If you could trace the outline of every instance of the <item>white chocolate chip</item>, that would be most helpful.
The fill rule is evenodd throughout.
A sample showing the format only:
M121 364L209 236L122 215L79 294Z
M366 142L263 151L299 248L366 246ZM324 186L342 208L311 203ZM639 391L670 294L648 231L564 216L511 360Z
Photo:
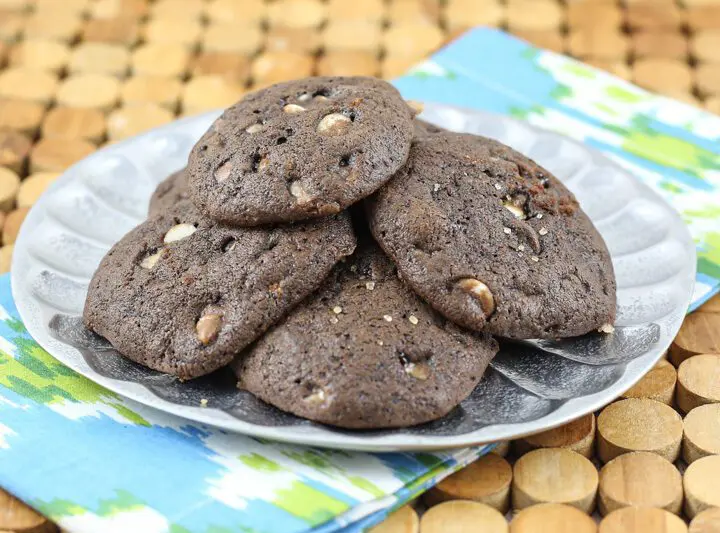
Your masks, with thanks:
M197 229L194 225L185 223L181 223L174 226L170 228L164 237L164 241L166 244L178 241L188 237L192 235Z
M365 284L367 290L374 290L375 286L375 282L374 281L370 281Z
M417 317L413 315L410 315L408 318L409 322L414 325L417 325L419 321Z
M207 407L208 403L208 400L204 398L201 398L200 402L200 406L204 408Z
M383 318L384 320L388 322L392 322L392 316L388 315L384 315Z
M248 127L245 131L248 133L253 134L258 133L264 130L265 126L259 123L255 123Z
M440 184L436 183L435 183L433 187L433 191L435 192L439 191L441 187Z
M307 203L313 199L307 192L301 183L296 181L291 184L289 190L292 196L293 196L297 199L297 203L302 204Z
M313 98L317 101L325 101L329 100L329 98L323 95L318 95Z
M330 322L334 324L336 324L340 321L334 316L330 318Z
M416 116L422 113L424 109L424 104L421 102L413 100L407 100L406 102L409 107L410 107L414 114Z
M319 405L325 403L327 397L325 391L321 388L314 388L312 393L304 398L304 401L314 405Z
M544 236L548 234L548 230L544 227L542 228L540 228L539 232L538 230L539 235Z
M269 164L269 159L266 157L262 157L264 158L261 158L257 165L257 170L260 171L264 170Z
M609 324L605 324L598 329L598 332L605 333L609 334L614 333L615 329L613 325L608 323Z
M299 105L295 104L288 104L283 107L283 111L286 113L290 114L294 114L301 113L305 111L305 108Z
M347 131L351 123L351 119L340 113L332 113L322 118L317 127L317 132L321 134L329 136L342 135Z
M152 269L160 259L162 254L162 250L158 250L158 251L152 254L147 256L140 261L140 266L147 269Z
M427 380L430 375L430 367L426 363L422 362L417 363L409 362L404 365L405 371L406 373L415 378L423 381Z
M457 284L459 288L479 300L482 309L486 316L488 316L494 312L495 306L494 296L486 284L474 278L462 278Z
M503 207L512 213L516 218L521 219L525 219L526 217L523 209L510 201L503 202Z
M519 244L521 245L518 245L517 250L522 252L523 251L525 250L525 246L523 244Z
M332 311L334 312L332 313L338 314L342 313L342 307L338 306L335 306Z
M542 213L538 213L536 216L537 219L542 219L543 215Z
M300 102L306 102L312 99L312 95L308 93L305 93L298 96L297 100Z
M503 231L504 233L509 235L510 233L511 235L511 229L507 227L503 227Z
M221 166L217 168L214 174L216 181L221 182L227 180L230 176L233 166L229 160L224 162Z
M198 340L205 345L209 344L216 339L222 324L222 314L216 313L209 313L202 316L201 317L196 324L196 332Z
M502 185L499 183L495 183L494 186L496 190L502 190Z
M534 262L539 262L539 257L537 256L531 256L531 260Z
M385 343L381 340L378 340L377 343L379 346L383 346L384 344Z

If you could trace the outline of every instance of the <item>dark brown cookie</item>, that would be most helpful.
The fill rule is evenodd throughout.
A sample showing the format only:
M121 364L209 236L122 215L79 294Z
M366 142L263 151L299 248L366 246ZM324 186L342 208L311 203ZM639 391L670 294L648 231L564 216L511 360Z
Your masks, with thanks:
M151 217L188 198L187 175L184 169L172 174L159 183L150 200L148 214Z
M448 133L448 130L434 124L418 119L416 119L414 123L414 135L416 139L423 138L440 133Z
M210 217L230 223L249 226L265 223L306 219L336 213L370 194L390 178L406 161L413 133L413 112L391 85L373 78L318 77L282 83L252 93L226 111L192 149L188 167L190 194L196 205Z
M393 180L366 203L370 225L374 236L395 262L402 276L413 289L447 317L462 326L512 338L552 338L581 335L614 321L616 308L614 273L607 248L589 219L580 209L574 197L556 178L524 156L497 142L472 135L445 133L416 140L406 166Z
M442 417L472 392L498 348L496 342L488 335L461 330L429 307L399 280L390 262L375 244L360 247L356 254L337 266L320 291L301 304L233 363L239 379L238 385L278 408L315 421L347 428L377 428L410 426Z
M106 338L125 356L148 367L186 379L204 375L226 364L242 349L282 317L296 304L315 290L337 261L351 253L356 244L348 215L343 214L312 222L277 228L240 228L221 225L201 215L191 201L182 201L138 226L114 246L103 259L90 284L84 314L87 327Z

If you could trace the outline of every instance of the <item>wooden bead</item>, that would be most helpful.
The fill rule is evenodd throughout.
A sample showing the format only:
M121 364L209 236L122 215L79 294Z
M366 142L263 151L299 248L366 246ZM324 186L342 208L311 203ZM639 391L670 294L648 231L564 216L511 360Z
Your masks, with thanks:
M363 51L376 54L380 47L382 36L381 27L374 22L362 21L330 21L325 28L322 34L322 39L326 51Z
M385 521L370 529L368 533L418 533L419 529L419 519L416 511L409 505L405 505L388 516Z
M50 73L22 68L8 68L0 73L0 97L34 101L44 103L51 101L57 89L58 81L56 76Z
M11 131L0 131L0 167L5 167L13 171L18 174L22 174L26 161L28 155L30 151L32 144L29 138L17 132Z
M502 25L506 20L506 7L499 2L495 1L480 3L476 0L448 0L444 15L445 22L448 29L453 30L470 28L479 25L483 25L497 27Z
M253 63L251 68L251 72L254 82L258 84L269 84L291 79L305 77L311 75L313 68L313 60L311 56L290 52L268 52L257 57Z
M720 28L720 4L711 4L699 6L688 6L685 11L685 14L688 27L695 31Z
M716 403L699 406L691 410L684 419L683 451L683 459L689 464L704 456L720 454L720 404Z
M720 29L714 28L715 29L703 30L695 33L692 37L690 42L692 51L696 58L702 61L713 62L720 62Z
M494 454L487 454L468 466L449 476L441 481L425 495L424 500L430 506L444 501L457 500L471 500L486 504L504 514L509 510L510 488L512 480L512 466L503 458Z
M252 25L256 25L265 20L267 16L267 4L262 0L243 0L241 3L236 0L212 0L206 7L206 13L209 19L213 23L222 23L226 24L237 23L241 23L248 26Z
M182 96L182 103L183 111L193 113L220 108L225 108L230 106L237 102L245 91L243 87L218 76L199 76L192 79L184 86Z
M666 510L649 507L625 507L608 514L599 525L599 533L687 533L687 527L682 519Z
M0 248L0 273L4 274L10 272L11 264L12 260L12 256L14 245L10 244L11 245L5 245Z
M140 104L122 108L113 111L108 117L108 135L111 140L119 140L139 134L172 121L175 116L170 111L154 104Z
M594 508L598 484L598 473L593 464L586 458L575 452L560 448L536 449L521 457L515 464L513 470L512 497L513 508L519 510L540 503L561 503L570 505L588 513Z
M574 2L567 5L567 22L569 27L573 29L604 28L611 30L615 30L619 29L623 22L622 12L616 5L605 3Z
M628 41L625 35L618 30L609 30L605 28L590 27L571 31L568 38L568 47L570 52L574 55L580 57L592 57L608 59L614 59L623 58L627 55Z
M14 244L15 242L21 226L29 210L28 206L23 208L19 208L12 211L6 216L2 231L2 241L4 245Z
M245 55L226 52L202 52L194 58L191 68L192 76L211 75L222 76L232 82L243 84L247 82L250 74L250 59Z
M516 452L521 455L538 448L565 448L578 453L588 458L592 458L596 429L595 416L591 413L560 427L514 441Z
M364 0L361 2L349 2L346 0L329 0L327 7L327 16L329 21L349 20L356 21L365 21L379 23L386 18L387 10L386 4L381 0Z
M622 395L623 398L645 398L655 400L670 405L674 397L675 389L677 378L677 373L673 365L663 359L658 362L640 381Z
M78 36L81 28L82 20L79 15L61 10L53 10L45 12L39 11L28 17L25 23L23 31L25 38L36 39L53 39L66 42L71 42Z
M88 108L103 110L112 109L118 101L120 88L119 81L114 77L106 75L89 73L87 74L74 74L64 80L57 93L57 100L59 104L71 107Z
M537 47L551 50L559 53L563 53L565 49L565 38L559 31L537 30L515 30L514 35L527 41Z
M508 4L507 9L508 24L511 30L552 30L559 33L560 28L563 23L563 11L560 4L556 2L540 2L536 0L514 0Z
M125 47L118 45L103 43L82 43L74 49L70 62L69 71L76 73L92 73L107 74L122 77L126 75L129 67L130 55L128 51Z
M57 531L56 527L44 517L29 507L6 492L0 489L0 530L8 530L17 533L52 533ZM0 269L6 269L3 271L9 271L9 257L12 252L12 247L5 246L0 252Z
M415 56L428 54L441 46L443 42L444 36L442 32L437 26L429 24L403 24L390 27L383 36L383 44L389 56Z
M190 57L189 51L180 46L148 43L136 48L132 56L132 67L135 74L139 74L174 77L172 76L182 77L188 69Z
M720 355L705 354L691 357L683 362L678 369L678 382L676 396L677 405L685 414L700 405L720 402Z
M506 457L510 450L510 441L499 441L496 445L489 453L497 455L501 457Z
M71 140L61 139L41 139L33 148L30 157L30 166L31 172L61 172L65 170L73 164L94 152L96 148L92 143L78 139Z
M325 76L342 76L349 75L376 76L379 72L380 63L375 54L368 52L346 50L348 51L337 51L325 53L320 59L318 63L318 75Z
M705 313L720 313L720 295L716 295L709 300L698 309L698 312Z
M658 8L657 3L651 0L646 0L646 2L627 6L626 11L626 21L629 28L633 30L650 30L673 31L678 30L683 22L682 11L675 5L671 4Z
M131 19L140 19L145 17L148 13L148 0L96 0L91 6L91 17L98 19L114 19L120 17Z
M43 124L42 132L45 138L62 139L83 139L98 144L103 138L106 130L105 117L100 111L94 109L62 107L55 107L48 114Z
M423 514L420 521L420 532L425 533L464 533L470 531L480 531L484 533L507 533L508 527L505 517L501 513L489 506L475 502L458 500L445 502L433 507Z
M25 23L26 17L24 13L15 13L0 9L0 40L11 41L15 41L19 36Z
M27 9L31 4L30 0L0 0L0 9L6 9L9 11L23 11Z
M251 26L239 28L235 25L231 24L221 24L217 23L208 27L202 39L202 47L204 51L227 52L240 53L251 55L257 52L260 48L263 41L263 37L259 28L255 26Z
M204 10L204 4L203 0L156 0L151 6L151 15L156 18L187 19L196 20L202 17Z
M436 25L440 17L440 10L437 2L421 0L394 0L389 4L387 15L391 23L423 23Z
M709 97L704 103L704 107L711 113L720 114L720 97Z
M20 178L16 173L9 169L0 167L0 211L5 212L10 210L14 207L15 201L20 185Z
M692 80L690 68L685 62L675 60L659 58L638 59L633 66L633 80L638 84L652 90L681 90L689 92L692 86Z
M389 79L403 75L412 67L418 62L418 58L411 56L399 56L397 57L385 57L381 63L381 74L382 78Z
M586 61L588 64L606 71L625 80L629 80L632 76L629 66L625 62L624 60L611 60L595 58L587 58Z
M56 73L60 72L68 63L70 56L70 50L67 44L51 40L32 39L24 41L15 45L10 54L10 65L17 67L24 67L35 70L44 70Z
M650 57L683 60L687 59L688 51L688 43L686 37L678 32L670 32L668 31L656 32L643 31L632 34L632 48L634 56L638 58L645 58Z
M694 518L697 514L711 507L720 507L720 484L718 481L720 478L720 455L713 455L698 459L691 464L684 473L683 484L685 492L685 504L684 508L685 512L690 518Z
M695 78L696 86L700 94L705 97L717 94L720 94L720 63L712 64L707 63L697 65L695 72Z
M41 172L30 175L21 183L17 198L17 207L29 207L33 205L47 188L59 177L59 173L45 172Z
M144 38L147 42L161 44L182 46L188 48L192 48L199 42L202 31L202 26L199 20L189 19L157 18L149 21L143 30Z
M139 36L139 26L135 21L124 18L109 18L107 19L93 19L86 21L82 31L82 40L86 42L100 42L123 45L127 47L133 46L137 43Z
M692 313L686 317L670 348L670 360L677 368L685 360L693 355L712 353L720 353L720 317L706 313Z
M697 514L692 520L689 527L688 533L720 533L720 507L707 509Z
M510 524L510 533L597 533L597 527L594 520L586 514L574 507L567 505L551 503L532 506L524 509L514 516Z
M663 508L677 515L681 509L683 496L682 479L680 474L673 464L656 454L648 452L634 452L621 455L606 464L600 471L599 494L599 508L603 516L619 508L630 506L646 506Z
M679 414L670 407L654 400L630 398L613 403L603 409L597 420L598 456L604 462L608 462L621 454L634 451L647 451L655 453L672 462L676 460L679 454L682 437L682 420Z
M326 11L325 4L319 0L277 0L268 6L268 21L271 26L278 26L296 28L316 28L322 24L326 17Z
M35 11L60 11L71 12L77 15L84 15L88 10L90 0L33 0Z
M320 49L321 43L321 38L319 33L315 30L303 28L295 28L273 27L266 33L265 49L271 51L284 51L308 53L315 53Z
M37 130L42 120L45 110L44 106L35 102L16 99L4 99L0 101L0 130L8 129L31 135L32 136Z
M120 97L124 105L147 104L147 103L160 105L172 111L177 108L182 88L182 84L179 79L169 77L147 76L135 76L125 81L121 88L121 92Z

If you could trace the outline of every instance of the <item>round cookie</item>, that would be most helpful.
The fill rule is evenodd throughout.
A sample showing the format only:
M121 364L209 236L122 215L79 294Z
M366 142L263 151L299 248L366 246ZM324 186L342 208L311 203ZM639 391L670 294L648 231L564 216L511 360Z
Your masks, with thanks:
M118 351L130 359L151 368L187 379L203 375L229 363L236 354L281 318L295 305L315 290L339 260L353 252L355 240L349 217L343 213L335 217L287 227L267 228L238 228L219 224L201 215L193 204L186 200L151 218L123 237L105 256L90 283L84 313L85 326L108 339Z
M317 77L281 83L250 94L226 111L192 149L188 166L190 194L196 205L211 218L245 226L318 217L336 213L370 194L387 181L406 161L413 134L413 111L390 84L373 78L353 77Z
M184 168L170 175L161 182L158 185L150 199L148 214L151 217L188 198L187 175Z
M602 239L571 193L555 178L530 160L498 142L468 134L439 133L415 141L407 165L366 204L373 235L394 261L403 277L415 291L449 319L464 327L511 338L556 338L580 335L613 323L616 310L614 273L608 251Z
M239 386L278 408L315 421L347 428L384 428L410 426L442 417L469 395L480 380L487 365L498 349L497 342L487 335L462 330L436 313L399 280L390 262L373 243L360 247L355 255L336 267L319 292L303 303L234 362Z
M414 136L416 139L420 138L424 138L430 136L440 133L450 133L449 131L441 127L431 123L418 119L414 120Z

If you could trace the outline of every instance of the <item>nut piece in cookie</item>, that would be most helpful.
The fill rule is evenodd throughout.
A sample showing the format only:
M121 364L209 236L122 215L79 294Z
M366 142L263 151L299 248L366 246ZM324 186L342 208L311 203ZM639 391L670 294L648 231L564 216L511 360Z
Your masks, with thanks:
M85 326L109 340L118 351L130 359L151 368L186 379L201 376L229 363L235 355L285 315L294 306L317 289L336 263L354 251L355 240L349 216L342 214L329 218L285 227L263 228L239 228L220 224L202 215L189 200L184 200L164 210L132 230L109 251L91 280L84 312Z

